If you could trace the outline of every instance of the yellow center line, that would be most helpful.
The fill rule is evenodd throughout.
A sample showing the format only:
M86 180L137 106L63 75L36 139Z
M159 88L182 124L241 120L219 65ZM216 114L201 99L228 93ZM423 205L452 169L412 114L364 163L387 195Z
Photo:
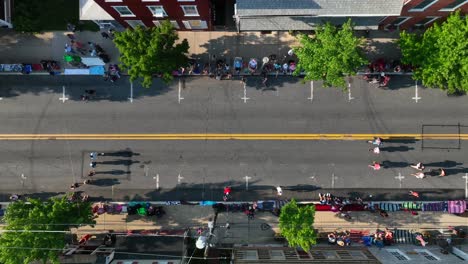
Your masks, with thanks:
M446 140L468 140L468 134L379 134L291 134L265 134L261 133L257 134L221 133L178 133L172 134L169 133L165 134L0 134L0 140L6 141L7 140L371 140L375 137L379 137L385 140L419 140L423 139Z

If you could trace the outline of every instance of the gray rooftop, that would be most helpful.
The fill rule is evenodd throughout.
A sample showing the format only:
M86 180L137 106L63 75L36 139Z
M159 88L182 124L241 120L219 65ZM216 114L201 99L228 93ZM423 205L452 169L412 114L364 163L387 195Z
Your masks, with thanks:
M329 22L334 25L341 25L347 21L348 17L324 17L288 16L271 16L273 17L245 18L240 18L239 25L239 31L273 31L280 30L278 31L297 30L314 30L318 24L324 24L325 22ZM378 28L378 23L385 17L355 17L351 19L354 24L354 29L361 30L365 30L367 29L372 30Z
M403 0L237 0L236 7L237 15L241 17L270 16L396 16L400 15L403 5Z

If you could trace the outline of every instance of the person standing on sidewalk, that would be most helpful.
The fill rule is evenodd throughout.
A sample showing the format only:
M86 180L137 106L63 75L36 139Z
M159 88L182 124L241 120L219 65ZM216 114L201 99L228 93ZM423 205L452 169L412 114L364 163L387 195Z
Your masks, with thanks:
M420 194L417 192L410 190L409 193L409 195L416 198L420 198Z
M276 187L276 188L278 196L282 196L283 192L281 187L279 186Z

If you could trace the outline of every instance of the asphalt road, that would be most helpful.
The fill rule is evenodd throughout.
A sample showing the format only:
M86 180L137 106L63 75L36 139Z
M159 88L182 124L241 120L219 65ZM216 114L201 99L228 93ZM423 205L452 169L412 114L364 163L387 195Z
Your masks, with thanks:
M158 82L149 90L134 84L132 104L128 99L131 93L128 79L122 79L115 83L104 82L100 77L0 76L2 81L0 85L0 134L31 134L168 133L387 133L421 133L423 125L448 125L425 127L425 133L467 133L467 97L449 97L437 90L418 88L418 103L413 98L416 94L414 83L405 77L395 77L389 90L382 90L357 79L353 81L350 94L337 89L324 89L316 82L311 97L311 85L294 78L284 77L271 80L270 84L275 90L260 90L260 78L248 78L244 102L244 89L239 81L218 81L207 78L188 78L179 85L177 80L168 86ZM239 190L245 190L247 177L249 190L268 188L279 185L297 189L332 188L444 189L459 190L464 188L465 179L461 178L468 170L464 165L467 155L464 143L456 140L425 140L423 149L422 142L413 140L386 142L379 156L368 152L368 144L361 141L200 140L196 141L88 141L84 140L42 141L0 141L0 176L2 180L0 191L7 193L14 191L33 193L45 192L52 194L66 191L72 182L82 182L89 169L89 151L95 151L107 153L98 157L94 184L79 188L106 197L122 196L126 189L145 198L157 187L166 190L189 188L196 190L217 189L229 183ZM445 178L434 177L421 180L410 175L414 171L407 165L421 160L431 168L445 167L448 174ZM96 89L97 96L88 102L81 101L80 97L88 89ZM385 168L374 172L366 166L374 160L384 162ZM61 102L63 85L68 100ZM178 199L182 192L174 192L174 199ZM399 174L405 178L396 179Z

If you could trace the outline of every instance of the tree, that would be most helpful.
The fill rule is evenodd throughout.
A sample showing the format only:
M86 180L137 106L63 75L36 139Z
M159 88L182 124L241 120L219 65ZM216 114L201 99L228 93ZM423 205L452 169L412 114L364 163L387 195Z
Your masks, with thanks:
M181 43L174 44L179 39L177 33L169 21L167 20L157 27L145 28L139 26L133 30L129 29L123 32L116 34L114 42L120 52L120 60L123 64L124 68L127 69L130 76L130 80L133 81L139 77L143 77L142 85L147 88L151 86L152 82L153 74L161 74L162 79L166 82L172 81L172 72L182 66L186 65L188 61L186 54L189 48L188 42L185 38Z
M299 246L306 251L308 251L312 245L316 244L317 234L313 228L314 219L315 215L315 206L310 205L299 207L293 198L291 201L281 208L281 212L279 220L279 226L281 234L288 240L289 245L294 247Z
M60 252L65 246L65 232L52 232L55 231L66 231L81 224L94 224L90 202L76 202L72 203L68 202L67 196L62 198L52 198L44 202L37 199L28 199L28 203L21 201L15 202L9 205L4 218L6 225L3 229L11 232L3 232L0 237L0 262L4 264L28 264L36 260L45 263L58 263L58 256Z
M297 75L305 70L305 80L323 80L325 86L333 86L345 88L345 81L343 77L346 75L355 75L357 68L367 63L367 61L359 50L359 46L363 43L363 39L354 36L352 26L351 19L343 24L341 30L329 23L318 27L313 37L301 33L298 38L301 46L294 49L295 53L299 60L294 74Z
M23 32L38 32L42 29L40 25L41 12L40 8L41 2L34 0L24 0L20 1L15 1L14 13L12 17L12 23L16 31Z
M399 43L402 53L402 62L416 67L412 77L416 80L422 80L423 85L430 87L438 87L443 90L447 90L447 94L466 93L468 89L468 17L462 18L459 11L449 16L447 20L441 25L436 24L427 30L422 35L410 34L404 31L400 35Z

